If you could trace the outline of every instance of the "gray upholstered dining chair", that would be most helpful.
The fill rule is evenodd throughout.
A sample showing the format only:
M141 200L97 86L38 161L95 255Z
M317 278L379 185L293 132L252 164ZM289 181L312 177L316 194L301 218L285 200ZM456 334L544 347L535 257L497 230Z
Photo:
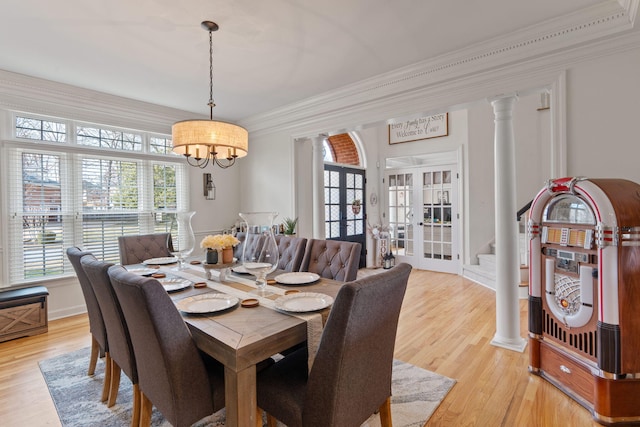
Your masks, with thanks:
M128 235L118 237L120 261L122 265L138 264L148 259L171 256L168 243L169 233L154 233L142 235Z
M89 321L89 328L92 340L91 345L91 353L88 372L90 376L94 375L97 362L99 355L104 355L108 350L108 346L106 330L101 310L88 278L81 266L80 260L83 256L92 254L75 247L69 247L66 252L67 256L73 267L80 284L87 310ZM107 400L108 382L110 379L110 370L105 368L105 382L107 384L102 397L102 401Z
M279 253L279 258L278 269L290 272L295 272L299 271L303 258L307 242L307 238L288 236L277 234L275 238L278 245Z
M361 248L361 244L356 242L310 239L307 244L300 271L313 272L318 274L322 277L346 282L356 280L359 265Z
M257 381L257 405L268 413L269 426L275 425L275 418L290 427L330 426L335 427L359 426L378 410L382 426L391 426L390 402L393 358L398 319L411 268L408 264L402 263L387 271L344 284L341 288L330 311L312 367L308 370L307 347L299 349L258 374Z
M155 279L142 277L126 271L122 266L111 266L108 272L128 326L136 358L141 399L141 426L149 426L152 406L156 407L171 424L176 427L189 426L224 406L224 382L222 365L199 351L183 319L162 285Z
M140 399L136 361L127 325L118 300L108 274L108 269L114 264L99 261L92 255L86 255L81 258L81 265L87 276L100 306L109 340L109 356L107 362L111 364L111 374L107 406L111 407L116 403L122 370L128 376L133 385L133 409L131 423L132 427L138 427L140 416Z
M243 248L246 238L246 233L244 232L237 232L236 237L240 243L236 246L234 248L234 257L238 259L238 260L242 260L242 254Z
M234 249L234 255L241 263L243 259L243 254L244 248L246 245L248 253L255 253L261 250L262 247L263 237L262 235L252 235L247 241L247 236L245 232L240 232L235 236L240 242Z

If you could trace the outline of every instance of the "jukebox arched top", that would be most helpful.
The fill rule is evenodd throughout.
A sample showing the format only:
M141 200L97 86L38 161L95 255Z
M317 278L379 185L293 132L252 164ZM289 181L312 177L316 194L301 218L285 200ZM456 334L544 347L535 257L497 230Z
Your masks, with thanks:
M587 203L579 196L571 194L564 194L552 199L546 206L543 213L543 222L594 225L596 224L594 213Z

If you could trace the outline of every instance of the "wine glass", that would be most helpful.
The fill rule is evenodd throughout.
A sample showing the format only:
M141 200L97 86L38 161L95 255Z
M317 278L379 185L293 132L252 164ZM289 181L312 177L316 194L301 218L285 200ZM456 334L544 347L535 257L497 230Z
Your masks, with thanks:
M266 288L266 275L276 270L279 260L279 253L278 248L273 231L273 221L278 214L274 212L253 212L251 213L239 213L240 217L246 222L247 228L242 257L243 264L248 273L256 276L256 281L257 289L251 292L260 296L266 296L271 294Z
M188 212L180 212L176 213L171 223L169 234L167 240L167 246L170 253L178 258L178 270L184 270L184 259L191 255L195 247L195 237L191 223L191 220L195 212L192 211Z

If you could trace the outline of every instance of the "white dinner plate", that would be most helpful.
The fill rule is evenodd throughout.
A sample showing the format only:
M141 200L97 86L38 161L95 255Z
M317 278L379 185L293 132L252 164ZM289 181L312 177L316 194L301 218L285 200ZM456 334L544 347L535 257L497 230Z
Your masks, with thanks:
M157 269L149 268L130 268L132 269L127 269L128 272L143 276L148 276L154 273L158 272L158 270Z
M275 308L279 310L290 312L309 312L323 309L330 306L333 302L333 297L320 293L302 292L282 296L275 300Z
M176 278L163 278L158 280L163 286L167 292L173 292L181 290L187 288L191 286L191 282L188 280Z
M310 272L290 272L277 275L274 279L281 284L292 285L296 285L309 284L315 282L321 278L318 274Z
M239 299L235 297L218 293L207 293L185 298L177 302L176 306L180 311L191 314L200 314L211 313L226 310L237 305L239 301Z
M150 265L163 265L175 263L179 260L175 257L160 257L158 258L153 258L143 261L143 264Z
M247 268L243 265L239 265L231 268L234 273L243 274L251 274L245 269Z

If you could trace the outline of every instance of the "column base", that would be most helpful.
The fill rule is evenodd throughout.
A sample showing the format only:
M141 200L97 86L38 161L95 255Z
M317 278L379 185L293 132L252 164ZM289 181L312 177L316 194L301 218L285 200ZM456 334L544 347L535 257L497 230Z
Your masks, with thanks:
M505 339L496 335L491 341L491 345L492 345L514 351L523 352L527 345L527 341L523 338L519 337L515 339Z

